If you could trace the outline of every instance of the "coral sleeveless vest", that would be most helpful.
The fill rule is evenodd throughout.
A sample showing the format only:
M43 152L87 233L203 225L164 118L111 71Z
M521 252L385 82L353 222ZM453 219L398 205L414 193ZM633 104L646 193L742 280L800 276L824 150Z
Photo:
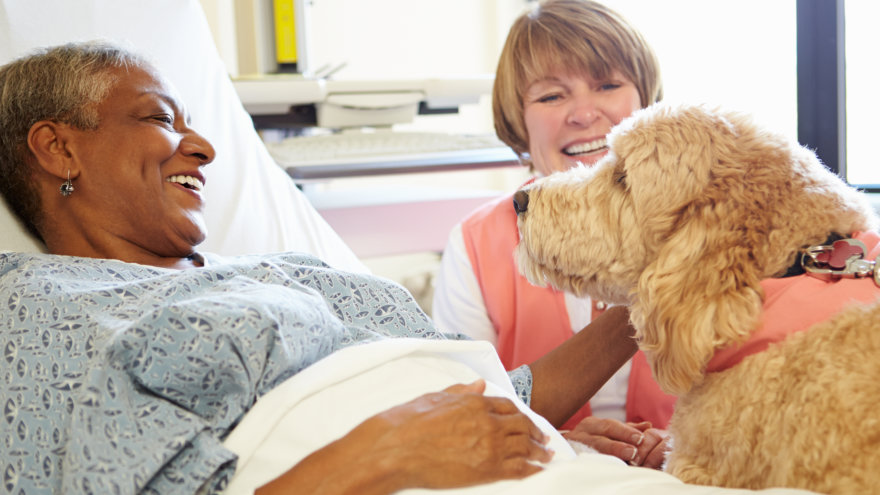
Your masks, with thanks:
M573 335L562 292L546 287L533 286L517 270L512 254L519 239L511 193L476 210L462 224L462 234L469 258L482 293L489 317L498 335L497 350L503 364L509 370L536 360L569 338ZM640 351L633 357L626 400L626 419L631 422L650 421L655 428L666 429L676 398L663 393L653 378L645 356ZM579 421L591 414L588 402L562 428L572 429ZM600 312L594 303L593 318Z
M750 354L763 351L773 343L783 341L788 335L805 330L814 324L828 319L849 305L860 303L870 303L880 300L880 290L871 278L852 279L844 278L834 281L825 281L806 274L791 277L767 279L760 282L764 295L764 300L761 327L743 343L718 350L707 366L707 372L716 372L732 367ZM880 253L880 236L876 232L854 233L854 238L863 242L867 250L865 259L874 260Z

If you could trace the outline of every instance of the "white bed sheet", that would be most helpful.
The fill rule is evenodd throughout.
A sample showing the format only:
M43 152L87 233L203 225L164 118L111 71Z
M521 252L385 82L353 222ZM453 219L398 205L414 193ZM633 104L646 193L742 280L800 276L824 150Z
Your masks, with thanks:
M748 490L734 490L683 484L671 475L651 469L631 467L616 458L594 453L576 453L551 425L516 399L513 389L493 347L486 342L466 341L435 341L408 339L394 339L352 347L339 351L292 377L261 399L225 441L225 445L239 455L238 470L226 492L231 495L250 494L255 488L279 475L311 452L340 437L370 416L426 393L442 389L454 383L467 383L481 377L487 380L487 394L510 397L551 437L550 445L557 453L543 472L523 480L498 482L469 488L439 491L440 493L526 495L539 493L566 494L630 494L683 495L753 493ZM798 490L773 489L760 492L767 494L788 494L809 493ZM405 490L407 494L438 493L426 490Z

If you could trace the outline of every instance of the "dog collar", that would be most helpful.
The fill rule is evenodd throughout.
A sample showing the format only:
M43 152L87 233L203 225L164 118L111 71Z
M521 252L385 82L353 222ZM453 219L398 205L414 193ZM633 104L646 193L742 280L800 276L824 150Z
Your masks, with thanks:
M880 288L880 272L877 268L880 255L872 261L864 258L867 252L865 244L858 239L850 238L843 238L826 245L811 246L801 250L800 260L800 266L806 274L827 281L833 281L842 278L873 278L876 285Z
M802 254L807 248L805 247L800 249L795 257L794 263L787 268L786 272L775 278L785 278L804 274L806 271L803 266L802 261ZM837 241L845 238L846 237L833 231L823 243L829 245Z
M802 248L798 263L802 272L800 276L763 279L760 284L764 294L761 322L745 341L718 349L706 365L705 372L717 372L732 367L748 356L762 351L774 343L782 341L790 335L807 329L817 322L826 320L844 308L855 303L870 304L880 298L880 285L875 267L880 259L880 234L872 231L852 234L853 239L839 238L833 242ZM878 257L873 261L864 260L866 255ZM873 280L859 280L869 277L868 271L873 272ZM833 282L839 283L823 283L819 280ZM865 246L871 246L870 250L865 250Z

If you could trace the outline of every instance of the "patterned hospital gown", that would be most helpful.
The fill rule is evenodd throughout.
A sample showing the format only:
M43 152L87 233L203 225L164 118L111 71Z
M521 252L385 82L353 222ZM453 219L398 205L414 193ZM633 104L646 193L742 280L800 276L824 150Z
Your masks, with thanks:
M177 271L115 261L38 254L0 253L0 331L3 335L0 380L3 491L15 494L54 493L209 493L221 491L234 470L236 457L222 446L222 440L261 395L314 362L347 345L393 336L444 338L403 288L381 278L336 271L310 256L287 254L225 258L208 256L205 268ZM527 366L510 374L520 396L528 400L532 378Z

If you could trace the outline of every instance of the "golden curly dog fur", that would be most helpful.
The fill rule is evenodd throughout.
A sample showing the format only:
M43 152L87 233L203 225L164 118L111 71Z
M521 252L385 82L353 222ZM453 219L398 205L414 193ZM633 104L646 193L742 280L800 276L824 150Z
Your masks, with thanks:
M790 486L832 493L867 493L880 490L880 413L880 305L858 306L720 372L704 373L716 351L743 341L760 325L764 293L759 282L782 275L798 259L801 248L824 243L831 233L848 234L876 229L878 221L865 196L828 171L810 150L758 127L745 115L700 107L656 105L635 114L611 131L609 155L592 168L582 167L540 179L517 194L521 240L516 253L521 272L533 282L629 306L639 345L649 358L656 379L667 392L680 395L670 427L674 447L667 457L666 469L686 482L748 488Z

